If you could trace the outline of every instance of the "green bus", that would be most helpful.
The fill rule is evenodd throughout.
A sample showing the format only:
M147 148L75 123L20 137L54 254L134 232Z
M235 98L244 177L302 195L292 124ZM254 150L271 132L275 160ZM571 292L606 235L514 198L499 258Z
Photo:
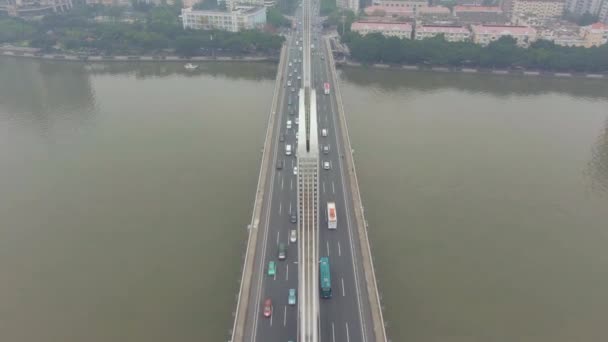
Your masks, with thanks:
M321 298L331 298L332 294L331 285L331 279L330 272L329 257L321 257L320 260L319 270L320 284L320 294Z

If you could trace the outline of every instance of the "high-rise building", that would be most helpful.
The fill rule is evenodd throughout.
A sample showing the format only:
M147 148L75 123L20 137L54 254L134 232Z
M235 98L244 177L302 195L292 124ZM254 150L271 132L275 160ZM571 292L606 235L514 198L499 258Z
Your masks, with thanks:
M599 21L605 24L608 24L608 0L604 0L600 8L600 10L598 16Z
M513 14L531 14L541 18L559 17L563 15L565 5L564 0L513 0L511 9Z
M578 15L582 15L586 13L589 13L593 15L597 15L599 13L602 6L602 2L604 2L607 0L566 0L566 4L565 8L571 13Z
M338 7L342 9L347 9L352 11L356 14L358 13L359 9L359 0L336 0L337 7Z

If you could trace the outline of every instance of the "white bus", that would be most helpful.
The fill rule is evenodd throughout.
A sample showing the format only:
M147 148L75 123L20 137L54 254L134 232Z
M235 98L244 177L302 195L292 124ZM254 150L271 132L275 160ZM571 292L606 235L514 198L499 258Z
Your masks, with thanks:
M336 211L335 202L329 202L328 201L327 206L328 230L329 229L337 229L337 216Z

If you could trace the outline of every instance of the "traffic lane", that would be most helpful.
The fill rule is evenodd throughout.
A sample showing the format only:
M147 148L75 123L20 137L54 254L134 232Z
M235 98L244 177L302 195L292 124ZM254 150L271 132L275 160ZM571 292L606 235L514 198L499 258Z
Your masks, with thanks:
M373 332L370 325L365 322L371 322L371 313L370 308L367 304L369 303L368 295L361 260L362 257L360 248L361 248L358 237L358 231L354 215L354 211L350 210L348 214L351 224L351 232L354 248L351 252L353 253L352 257L355 263L354 267L356 272L357 282L359 288L361 305L361 315L363 319L363 327L368 340L373 340ZM350 179L345 175L346 170L343 171L342 158L339 159L341 176L344 181L344 187L343 192L345 204L350 208L354 208L350 191ZM335 137L342 133L338 124L337 126L337 100L334 93L329 98L330 103L335 122L334 125L336 126L334 130L336 133ZM341 153L346 153L345 146L340 146Z
M341 179L342 176L339 158L339 153L334 153L331 159L336 165L331 171L335 171L332 175L328 175L326 182L340 180L337 193L333 194L337 205L337 209L338 225L340 232L332 231L337 233L333 237L329 234L321 232L322 239L326 239L327 243L333 240L337 240L337 245L341 247L346 243L348 243L349 248L338 248L339 255L336 263L337 273L341 274L339 287L344 283L342 295L346 294L348 285L353 285L352 293L357 297L355 301L352 300L344 304L352 306L348 312L358 312L362 302L360 286L358 292L355 285L360 285L361 282L356 282L355 275L358 271L356 265L353 265L353 261L356 256L355 252L357 248L353 234L353 225L348 225L347 217L346 206L351 204L346 201L343 187ZM339 132L334 125L333 119L327 127L331 136L327 136L337 147L337 140ZM353 328L353 323L361 323L361 316L355 315L351 320L350 328ZM360 329L350 329L348 337L355 336L362 333ZM325 96L330 102L335 95ZM329 199L331 195L326 192L324 198ZM328 115L334 115L333 110L329 110ZM358 301L356 306L352 307L356 300ZM322 100L319 105L324 105ZM326 68L318 68L323 71ZM338 209L341 203L342 209ZM351 224L355 222L352 219ZM340 151L336 148L336 152Z
M257 272L258 293L253 300L258 302L251 306L254 311L254 320L253 324L258 324L254 329L254 334L257 335L260 333L259 328L264 326L257 316L261 314L261 305L263 305L266 284L264 277L267 265L267 261L271 254L268 250L273 245L268 243L271 235L276 231L272 213L272 210L277 199L279 197L277 193L280 190L272 184L272 197L267 205L270 205L270 215L267 211L263 211L263 216L261 220L263 224L267 225L265 229L266 233L265 237L261 241L261 245L258 246L260 253L261 262L257 263L258 269L253 272ZM279 129L275 126L277 133L273 139L274 141L272 145L277 154L273 154L273 164L275 164L279 153L278 148L279 143L278 139ZM278 110L285 108L285 93L279 87L279 97L280 95ZM277 112L278 117L277 120L279 125L285 120L282 114ZM272 180L272 175L276 176L276 169L273 167L270 172ZM254 340L257 337L253 336Z

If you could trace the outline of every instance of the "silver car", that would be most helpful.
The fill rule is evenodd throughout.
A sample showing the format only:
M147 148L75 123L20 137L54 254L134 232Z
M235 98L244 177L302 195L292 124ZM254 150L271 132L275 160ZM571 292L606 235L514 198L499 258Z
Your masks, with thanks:
M291 230L290 233L290 241L291 243L295 243L297 240L297 231L295 230Z
M324 161L323 164L323 168L326 170L330 170L331 166L330 162L328 161Z

